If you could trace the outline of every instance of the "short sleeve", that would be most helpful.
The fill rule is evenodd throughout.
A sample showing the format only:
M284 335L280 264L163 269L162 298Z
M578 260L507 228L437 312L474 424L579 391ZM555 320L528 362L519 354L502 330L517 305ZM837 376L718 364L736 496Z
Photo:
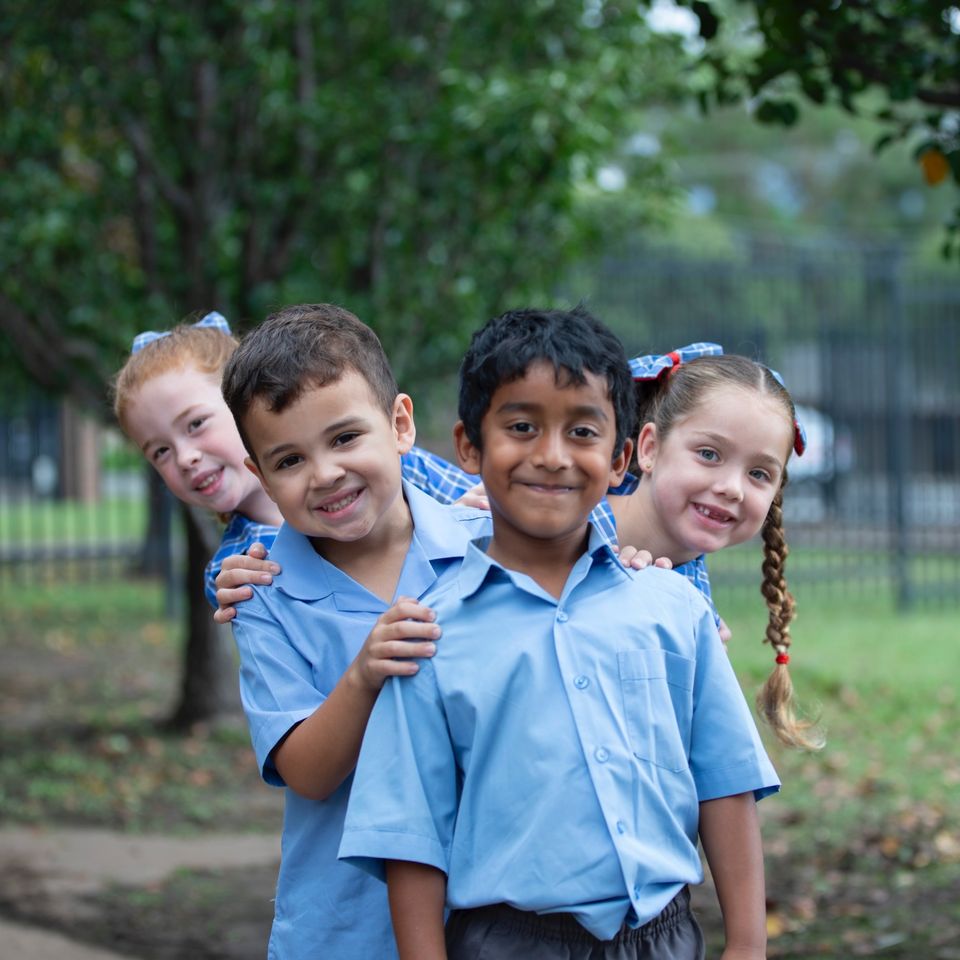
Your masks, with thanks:
M232 624L233 633L240 657L240 684L241 700L248 722L253 746L263 778L268 784L280 786L285 785L273 763L271 753L295 725L308 717L325 701L326 697L317 687L312 664L290 643L282 626L273 615L259 594L255 592L254 597L244 602Z
M411 677L389 679L381 691L367 727L350 797L339 856L383 880L383 860L394 859L423 863L447 873L458 802L456 761L433 671L429 661L420 661L420 671Z

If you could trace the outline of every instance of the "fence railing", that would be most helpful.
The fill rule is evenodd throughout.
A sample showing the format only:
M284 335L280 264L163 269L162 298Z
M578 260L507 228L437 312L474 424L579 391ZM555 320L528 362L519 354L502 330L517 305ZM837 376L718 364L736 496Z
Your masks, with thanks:
M782 372L807 426L811 446L804 458L793 463L784 505L791 551L791 583L804 585L804 592L888 591L900 607L924 601L960 602L960 272L925 275L909 269L899 251L888 248L791 247L746 243L740 258L692 260L668 250L636 249L584 271L570 297L583 299L620 334L630 351L661 352L694 340L719 341L727 351L760 359ZM758 550L748 548L711 563L715 583L730 585L758 583Z
M899 605L960 602L960 273L925 275L911 270L896 249L790 247L752 242L736 257L724 260L695 259L666 250L638 248L581 269L569 279L564 294L567 300L583 300L619 333L631 352L664 351L694 340L716 340L727 350L760 358L780 371L799 406L811 442L807 455L791 466L791 483L784 500L790 550L790 581L807 593L889 593ZM100 445L96 481L63 459L64 446L83 449L81 426L49 398L6 399L0 406L0 589L124 576L145 566L169 578L172 568L167 541L157 538L158 523L169 531L170 503L147 488L140 465L110 466L118 450ZM759 551L751 545L711 561L714 581L729 588L757 589Z

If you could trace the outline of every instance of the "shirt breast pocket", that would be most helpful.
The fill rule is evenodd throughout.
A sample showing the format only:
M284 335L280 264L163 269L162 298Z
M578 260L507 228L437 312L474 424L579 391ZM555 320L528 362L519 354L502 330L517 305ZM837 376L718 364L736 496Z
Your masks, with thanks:
M692 711L692 697L695 662L664 650L630 650L617 653L627 732L631 749L636 757L675 772L687 769Z

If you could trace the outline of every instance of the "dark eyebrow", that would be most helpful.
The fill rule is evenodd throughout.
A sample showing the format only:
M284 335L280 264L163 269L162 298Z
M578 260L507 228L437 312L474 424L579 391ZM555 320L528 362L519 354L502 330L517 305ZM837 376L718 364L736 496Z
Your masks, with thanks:
M362 416L350 415L328 425L323 432L323 436L330 436L342 432L349 427L357 427L365 425L367 421ZM279 454L295 448L299 444L292 442L284 442L268 449L262 455L264 460L271 459Z
M542 404L518 402L504 403L496 413L536 413L545 408ZM609 419L602 407L590 404L585 404L573 408L572 412L575 417L591 417L605 421Z

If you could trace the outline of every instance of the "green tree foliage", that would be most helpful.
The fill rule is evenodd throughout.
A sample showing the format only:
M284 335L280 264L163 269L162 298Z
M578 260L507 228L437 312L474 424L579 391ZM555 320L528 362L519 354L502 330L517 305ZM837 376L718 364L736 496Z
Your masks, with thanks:
M454 367L469 332L494 311L551 290L562 259L595 235L574 201L579 189L628 128L634 104L672 95L683 62L679 40L652 32L641 9L603 0L422 0L418 2L277 0L84 0L9 0L0 14L0 326L10 347L0 354L48 390L68 394L105 414L105 385L122 360L134 331L165 328L188 313L219 308L242 330L282 303L323 300L345 304L377 328L405 386ZM198 585L203 541L191 518L188 638L179 721L186 723L214 713L223 671Z
M538 0L528 3L433 0L411 4L361 0L348 4L226 0L197 4L182 0L36 4L8 3L2 22L4 56L0 72L0 265L0 322L30 373L44 385L96 401L135 330L165 326L191 311L219 308L244 327L282 302L322 299L345 303L378 328L400 375L446 369L459 357L465 334L494 309L550 288L559 264L584 238L573 200L576 187L621 137L632 105L669 94L681 65L678 41L651 32L640 10L600 0Z
M787 0L690 0L684 3L699 17L701 38L705 41L701 57L700 96L703 107L733 102L746 97L755 98L755 117L762 122L791 126L801 117L801 104L838 104L850 113L865 113L879 120L882 130L874 146L877 151L902 140L910 143L925 181L932 187L949 178L960 188L960 8L951 0L815 0L803 4ZM960 256L960 204L947 224L944 254ZM745 24L745 10L754 16Z

